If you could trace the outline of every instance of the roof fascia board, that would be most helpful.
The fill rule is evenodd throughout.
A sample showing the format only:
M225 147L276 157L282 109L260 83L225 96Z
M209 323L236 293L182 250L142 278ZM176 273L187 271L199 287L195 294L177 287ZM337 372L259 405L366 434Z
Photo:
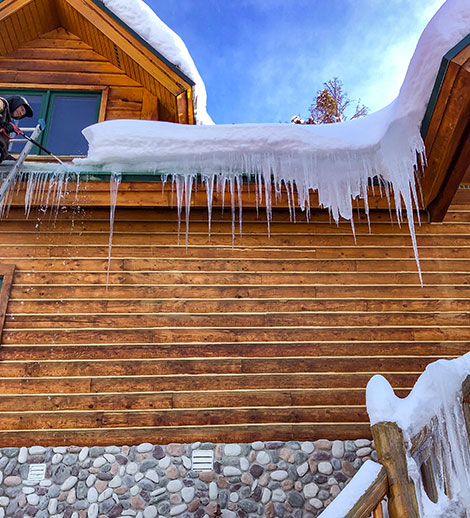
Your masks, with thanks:
M0 4L0 21L8 17L16 12L20 10L25 6L32 2L34 0L3 0Z
M470 44L470 33L458 43L443 56L441 63L425 114L421 126L421 133L423 140L427 133L437 102L450 62L467 46Z
M138 34L120 18L112 11L108 8L99 0L92 0L95 5L96 5L104 11L134 37L157 57L162 61L170 68L183 80L191 86L195 86L195 82L191 79L157 50L152 46Z

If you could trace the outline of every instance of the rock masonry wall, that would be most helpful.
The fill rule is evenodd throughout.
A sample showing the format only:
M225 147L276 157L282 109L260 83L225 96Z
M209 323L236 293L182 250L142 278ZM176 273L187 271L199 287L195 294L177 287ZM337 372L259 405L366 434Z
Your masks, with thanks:
M310 518L317 516L343 488L366 459L377 459L371 441L361 439L356 441L274 442L256 442L249 444L219 444L207 443L156 445L146 443L130 447L69 447L47 448L36 446L29 448L4 448L0 450L0 517L71 518L111 518L122 517L153 518L158 517L201 518L215 516L219 504L223 518L279 517ZM192 470L191 456L194 449L214 449L214 466L212 471L198 472ZM30 464L45 464L45 478L39 481L28 480Z

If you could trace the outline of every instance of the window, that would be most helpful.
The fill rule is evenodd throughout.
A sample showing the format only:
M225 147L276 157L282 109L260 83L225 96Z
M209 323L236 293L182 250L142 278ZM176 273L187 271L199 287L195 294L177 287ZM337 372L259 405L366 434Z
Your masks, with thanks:
M85 127L98 121L101 99L101 92L58 91L52 90L0 90L0 96L19 95L26 97L33 110L33 117L21 120L21 127L36 127L38 119L45 119L46 127L38 139L38 143L57 155L87 155L88 143L80 131ZM10 152L17 153L23 149L24 142L11 142ZM32 153L42 155L47 153L33 146Z

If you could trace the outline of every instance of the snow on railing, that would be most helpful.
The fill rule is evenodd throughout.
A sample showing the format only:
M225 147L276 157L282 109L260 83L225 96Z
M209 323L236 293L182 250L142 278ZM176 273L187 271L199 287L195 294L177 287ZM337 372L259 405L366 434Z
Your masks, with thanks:
M388 485L386 472L383 466L373 461L368 460L361 467L350 482L324 511L317 518L367 518L372 514L373 518L383 518L383 508L384 498L387 493L387 489Z
M381 376L374 376L367 386L367 407L372 427L372 431L379 460L386 469L389 483L389 508L390 518L419 518L470 517L470 499L470 407L468 402L470 395L470 353L453 360L439 360L429 365L420 377L409 395L401 400L396 396L387 380Z

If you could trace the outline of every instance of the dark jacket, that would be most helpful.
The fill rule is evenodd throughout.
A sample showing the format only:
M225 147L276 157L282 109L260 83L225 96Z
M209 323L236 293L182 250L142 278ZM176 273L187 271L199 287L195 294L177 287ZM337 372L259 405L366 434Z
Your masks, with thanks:
M0 97L0 162L6 159L7 157L11 158L8 151L9 139L5 134L10 134L13 130L10 124L11 122L11 115L18 107L24 105L26 112L23 117L33 117L33 111L27 99L22 96L9 96L5 98Z
M9 105L8 101L4 98L0 97L0 128L5 128L10 123L11 119ZM8 151L9 140L1 130L0 133L0 162L4 160L9 154Z

